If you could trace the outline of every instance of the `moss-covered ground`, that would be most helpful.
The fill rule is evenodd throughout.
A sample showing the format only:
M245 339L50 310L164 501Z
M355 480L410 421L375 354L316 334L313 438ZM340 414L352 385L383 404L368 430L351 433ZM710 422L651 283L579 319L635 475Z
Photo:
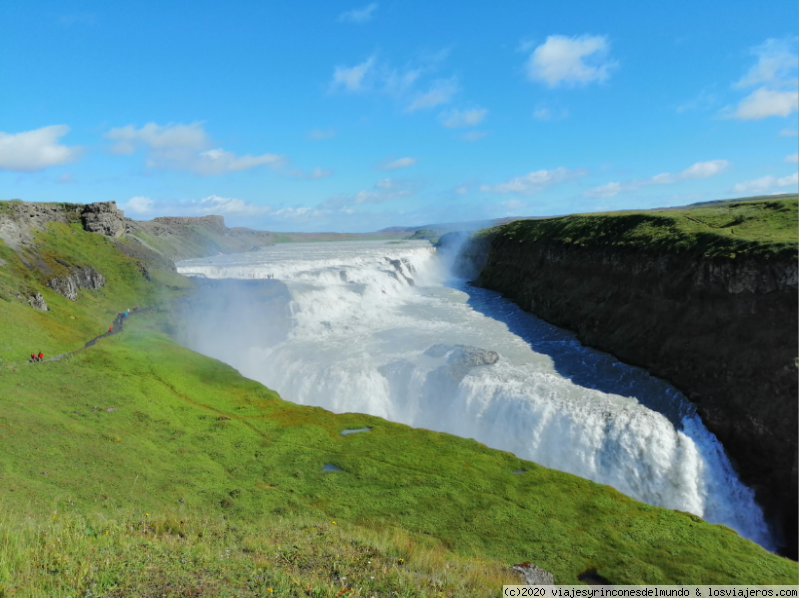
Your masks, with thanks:
M125 239L115 242L68 225L54 225L37 236L37 244L16 253L0 243L0 405L0 596L499 596L501 585L519 580L506 567L527 560L553 573L558 583L574 583L586 569L617 583L796 583L798 564L769 553L723 526L709 524L696 517L639 503L608 487L529 463L471 440L415 429L360 414L336 414L283 401L272 391L239 375L233 368L180 347L165 333L172 326L168 307L130 316L123 332L58 361L30 364L24 359L32 351L44 350L46 356L80 348L87 339L103 332L116 313L134 305L166 305L192 286L169 269L151 265L147 281L136 259L124 254ZM59 269L57 259L77 266L92 265L106 277L106 286L94 292L83 289L74 303L49 290L43 283ZM33 290L41 292L51 309L39 313L16 295ZM371 427L371 431L342 436L342 430ZM327 463L343 471L324 472Z
M536 220L519 220L479 234L498 234L524 242L550 241L589 248L610 247L650 252L688 252L709 257L755 256L767 259L779 256L796 256L798 236L797 197L782 199L764 199L728 202L675 209L586 214L581 214Z

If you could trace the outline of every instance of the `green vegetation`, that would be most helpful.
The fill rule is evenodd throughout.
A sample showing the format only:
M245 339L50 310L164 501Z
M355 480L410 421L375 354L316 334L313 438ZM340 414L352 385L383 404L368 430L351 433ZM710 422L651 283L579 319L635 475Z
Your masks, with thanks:
M115 241L58 223L37 236L37 245L18 254L0 242L0 356L0 585L0 596L395 596L454 596L499 595L501 584L519 581L507 565L528 560L553 573L558 583L573 583L588 568L617 583L796 583L797 564L769 553L723 526L709 524L696 517L639 503L610 488L530 463L470 440L408 427L361 414L338 414L290 403L226 365L180 347L164 332L172 328L170 300L191 290L191 283L157 260L149 263L150 282L142 274L135 241ZM106 286L96 292L82 289L75 304L48 289L43 282L67 269L55 259L76 265L92 265L106 277ZM84 341L104 331L116 313L134 305L162 305L162 309L129 317L124 332L58 361L28 364L24 356L42 349L47 356L81 347ZM36 312L23 297L27 291L41 291L52 311ZM372 431L342 436L341 430L364 427ZM344 471L322 472L328 462Z
M797 222L797 197L787 199L743 201L734 201L686 208L574 215L537 220L519 220L480 234L497 234L524 242L548 241L591 248L613 247L639 251L661 252L666 251L688 252L711 257L755 256L765 258L797 255Z

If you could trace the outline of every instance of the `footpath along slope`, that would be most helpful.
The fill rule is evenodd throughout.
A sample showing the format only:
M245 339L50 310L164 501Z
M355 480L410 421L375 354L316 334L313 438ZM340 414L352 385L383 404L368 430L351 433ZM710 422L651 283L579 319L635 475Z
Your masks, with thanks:
M233 368L179 347L166 333L173 329L170 311L155 311L129 318L123 332L60 360L35 365L5 363L0 366L0 499L5 517L0 521L0 588L24 596L32 588L46 588L50 595L157 595L175 587L207 588L196 595L218 595L222 578L242 595L264 595L268 586L290 595L308 595L302 588L320 586L319 595L335 595L350 584L365 596L407 591L418 595L487 595L518 579L507 567L527 560L552 573L557 583L573 583L588 573L619 583L792 583L799 573L796 563L769 553L723 526L709 524L696 517L639 503L606 486L544 468L466 439L410 428L361 414L335 414L281 400L273 391L240 376ZM158 262L130 255L124 238L86 232L80 223L54 222L32 232L34 238L16 250L0 242L0 328L14 332L2 338L2 357L27 356L31 343L51 354L79 349L124 306L164 304L190 290L192 284ZM101 288L81 288L73 301L46 284L63 269L91 266L104 276ZM455 580L446 572L448 563L471 574ZM38 292L49 310L33 307L26 297ZM333 521L350 531L340 536L329 532ZM342 430L367 427L369 432L342 436ZM285 531L292 526L306 530L302 539ZM324 473L327 462L344 471Z

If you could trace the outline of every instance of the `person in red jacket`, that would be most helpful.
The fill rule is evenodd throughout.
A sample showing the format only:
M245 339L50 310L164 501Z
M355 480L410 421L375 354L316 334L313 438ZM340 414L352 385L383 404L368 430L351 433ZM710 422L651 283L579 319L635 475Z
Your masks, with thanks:
M39 362L40 361L44 360L43 359L43 353L40 351L38 355Z
M36 357L35 353L31 353L31 361L34 362L36 361Z

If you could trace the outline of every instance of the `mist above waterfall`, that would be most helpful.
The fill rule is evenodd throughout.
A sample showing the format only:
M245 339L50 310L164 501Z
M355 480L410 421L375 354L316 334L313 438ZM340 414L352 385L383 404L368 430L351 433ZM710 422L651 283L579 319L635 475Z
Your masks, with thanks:
M386 243L382 241L278 245L259 252L183 261L177 265L181 273L206 279L183 314L182 341L191 348L231 364L247 376L277 390L284 399L337 412L362 412L418 427L469 437L535 462L609 485L645 503L694 513L713 523L723 523L770 549L775 548L752 492L738 480L719 442L705 428L689 401L667 384L606 354L583 347L571 334L539 320L491 291L470 287L464 280L450 277L447 265L427 242Z

